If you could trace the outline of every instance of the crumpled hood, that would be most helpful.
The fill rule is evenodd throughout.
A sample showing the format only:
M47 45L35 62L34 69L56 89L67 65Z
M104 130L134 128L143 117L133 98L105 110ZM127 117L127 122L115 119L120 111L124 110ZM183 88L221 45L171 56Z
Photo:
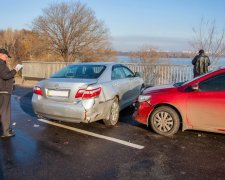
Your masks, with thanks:
M171 84L168 85L160 85L147 88L142 92L142 94L157 93L162 93L170 91L175 91L178 89Z

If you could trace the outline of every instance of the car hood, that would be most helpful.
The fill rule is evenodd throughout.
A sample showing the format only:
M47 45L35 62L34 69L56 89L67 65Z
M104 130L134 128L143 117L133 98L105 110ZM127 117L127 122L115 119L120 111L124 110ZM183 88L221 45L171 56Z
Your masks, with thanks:
M142 94L157 93L163 93L172 91L176 91L177 89L177 87L175 87L171 84L167 85L160 85L147 88L142 92Z

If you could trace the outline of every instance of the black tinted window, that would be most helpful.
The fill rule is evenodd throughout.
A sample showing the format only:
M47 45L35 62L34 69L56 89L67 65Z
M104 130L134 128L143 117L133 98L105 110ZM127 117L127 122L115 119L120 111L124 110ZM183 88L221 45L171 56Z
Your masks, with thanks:
M106 67L102 65L70 65L66 67L57 72L50 77L53 78L73 78L90 79L94 79L98 78L102 74Z
M225 74L221 75L219 75L211 78L199 83L199 90L202 91L208 92L209 91L225 91Z

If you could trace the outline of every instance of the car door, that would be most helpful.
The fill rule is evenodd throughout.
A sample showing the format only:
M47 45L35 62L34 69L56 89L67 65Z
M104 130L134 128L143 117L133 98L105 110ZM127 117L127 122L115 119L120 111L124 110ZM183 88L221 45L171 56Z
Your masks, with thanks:
M125 108L129 103L131 98L129 94L130 86L129 82L126 78L126 76L121 65L114 65L112 69L112 75L111 80L112 78L113 87L115 88L119 95L120 101L120 105L121 109Z
M123 70L125 74L127 80L128 80L130 87L129 95L130 97L130 103L133 103L139 95L140 94L141 86L142 85L140 81L140 78L139 77L135 77L134 73L128 68L124 66L123 65Z
M214 131L225 131L225 108L224 110L225 104L225 74L222 74L215 76L208 79L204 80L198 84L198 89L200 89L196 92L190 92L188 97L187 104L187 115L189 120L193 126L194 129L196 129Z

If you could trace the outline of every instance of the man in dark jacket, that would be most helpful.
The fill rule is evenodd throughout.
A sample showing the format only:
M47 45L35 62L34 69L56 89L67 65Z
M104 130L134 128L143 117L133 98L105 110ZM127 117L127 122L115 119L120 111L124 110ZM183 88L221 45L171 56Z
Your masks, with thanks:
M204 54L204 50L200 50L198 55L196 55L192 61L193 66L194 64L193 74L194 72L194 77L196 77L205 73L208 72L208 66L210 65L210 61L208 56Z
M10 103L11 95L13 87L14 81L14 77L19 70L21 69L21 65L17 65L13 70L10 70L7 66L6 61L10 58L11 58L7 50L4 49L0 49L0 118L2 126L2 130L3 132L1 136L1 138L10 137L15 136L15 134L10 127L11 111Z

